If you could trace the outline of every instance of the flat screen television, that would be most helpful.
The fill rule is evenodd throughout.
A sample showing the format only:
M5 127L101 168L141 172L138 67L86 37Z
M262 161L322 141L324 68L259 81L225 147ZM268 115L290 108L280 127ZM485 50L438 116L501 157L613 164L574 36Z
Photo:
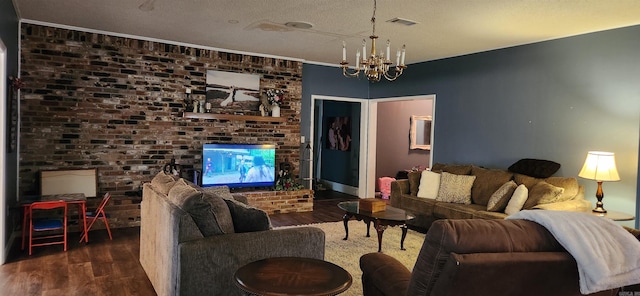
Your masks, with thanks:
M276 172L275 167L275 145L271 144L204 144L202 156L202 179L201 183L203 187L227 185L231 188L248 187L270 187L274 185L275 176Z

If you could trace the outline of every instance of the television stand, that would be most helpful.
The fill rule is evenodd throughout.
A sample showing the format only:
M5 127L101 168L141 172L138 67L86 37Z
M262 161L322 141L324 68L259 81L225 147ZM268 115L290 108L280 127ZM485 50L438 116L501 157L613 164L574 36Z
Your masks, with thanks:
M313 211L313 190L309 189L300 189L302 190L288 191L275 191L271 190L267 191L255 191L237 192L246 196L249 205L260 209L270 214L301 212L309 212Z

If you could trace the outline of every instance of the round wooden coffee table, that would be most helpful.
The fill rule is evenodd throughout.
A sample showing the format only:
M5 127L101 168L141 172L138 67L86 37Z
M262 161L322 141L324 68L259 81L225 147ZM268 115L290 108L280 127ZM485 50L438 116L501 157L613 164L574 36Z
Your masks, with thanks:
M240 267L234 274L236 285L244 291L253 295L312 295L316 296L327 295L337 295L347 290L352 285L352 277L346 270L332 263L318 259L295 257L277 257L256 261Z

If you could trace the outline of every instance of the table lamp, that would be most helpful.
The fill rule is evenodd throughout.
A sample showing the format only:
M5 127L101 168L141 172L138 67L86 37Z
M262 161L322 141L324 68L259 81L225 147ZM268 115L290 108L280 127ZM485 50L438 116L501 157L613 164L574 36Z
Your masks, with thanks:
M597 200L596 207L591 211L599 213L606 213L607 211L603 208L603 204L602 200L604 196L602 188L602 181L618 181L620 180L615 163L615 154L610 152L589 151L583 167L579 173L579 177L587 179L596 180L598 185L596 195Z

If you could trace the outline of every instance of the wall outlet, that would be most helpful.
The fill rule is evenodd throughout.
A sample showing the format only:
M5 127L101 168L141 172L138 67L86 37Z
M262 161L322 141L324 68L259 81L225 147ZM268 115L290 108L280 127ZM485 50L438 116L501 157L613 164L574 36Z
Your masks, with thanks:
M305 143L305 136L301 136L300 139L301 143Z

